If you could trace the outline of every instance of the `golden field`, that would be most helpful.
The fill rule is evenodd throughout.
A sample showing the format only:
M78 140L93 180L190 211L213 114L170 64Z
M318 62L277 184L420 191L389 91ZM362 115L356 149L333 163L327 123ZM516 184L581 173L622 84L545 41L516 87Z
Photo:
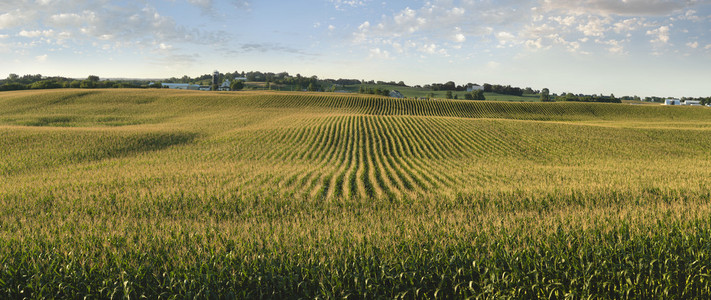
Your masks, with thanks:
M0 296L39 298L86 296L94 297L359 298L628 298L709 297L711 238L710 173L711 111L705 108L593 103L520 103L446 100L406 100L347 94L272 92L200 92L165 90L48 90L0 92Z

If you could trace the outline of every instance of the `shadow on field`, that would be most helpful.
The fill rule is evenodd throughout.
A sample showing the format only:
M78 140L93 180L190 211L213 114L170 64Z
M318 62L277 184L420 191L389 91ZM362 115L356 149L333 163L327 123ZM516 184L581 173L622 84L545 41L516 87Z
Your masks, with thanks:
M100 138L95 147L82 148L70 155L69 160L76 162L83 162L122 157L136 155L142 153L162 150L174 146L191 143L200 136L199 134L187 132L161 132L157 133L148 133L119 137L112 137Z
M78 121L78 118L71 116L49 116L47 117L41 117L30 121L22 122L21 125L28 126L42 127L46 126L63 127L68 127L72 126L74 122Z
M58 96L51 100L46 103L46 104L53 105L68 104L76 102L75 101L88 96L94 95L99 93L99 91L85 91L81 92L76 92L67 94L60 96Z
M144 154L151 155L162 155L159 151L182 145L190 144L200 137L200 134L191 132L138 132L108 131L55 131L15 130L11 131L0 131L0 153L6 153L6 159L0 162L0 175L8 175L24 173L39 169L62 167L73 164L82 163L89 163L97 161L137 156Z

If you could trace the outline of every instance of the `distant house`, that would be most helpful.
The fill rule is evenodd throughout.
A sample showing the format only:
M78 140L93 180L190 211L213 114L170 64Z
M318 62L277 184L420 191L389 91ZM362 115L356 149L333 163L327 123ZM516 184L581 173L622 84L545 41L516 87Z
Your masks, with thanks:
M477 84L472 84L474 85L468 85L467 88L467 92L471 92L479 90L484 90L483 86L481 86Z
M669 98L665 100L664 105L681 105L681 101L679 99Z
M392 90L391 92L390 90L389 97L398 98L405 98L400 92L396 90Z
M226 79L225 80L218 88L218 91L230 91L230 81Z
M682 105L697 106L702 106L700 101L694 100L685 100Z
M198 85L179 83L161 83L162 87L172 89L192 90L197 90L201 87Z

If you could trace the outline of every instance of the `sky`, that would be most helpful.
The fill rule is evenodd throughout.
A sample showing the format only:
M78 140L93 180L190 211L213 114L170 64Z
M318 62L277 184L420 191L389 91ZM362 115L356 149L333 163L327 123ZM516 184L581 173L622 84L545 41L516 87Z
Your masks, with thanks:
M622 96L699 97L711 96L711 0L441 0L419 1L333 0L276 1L271 0L0 0L0 79L12 73L82 78L95 74L103 78L163 78L188 76L195 77L217 70L221 72L250 71L286 72L321 78L402 81L409 85L447 82L508 85L538 89L549 88L553 94L565 92Z

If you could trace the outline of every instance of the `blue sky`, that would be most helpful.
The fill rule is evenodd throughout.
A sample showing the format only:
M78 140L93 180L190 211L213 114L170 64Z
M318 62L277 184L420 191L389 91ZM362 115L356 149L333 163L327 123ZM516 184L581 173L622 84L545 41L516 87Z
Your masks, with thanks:
M324 78L347 78L405 82L412 85L439 82L508 84L539 89L546 87L557 93L565 92L649 96L711 96L711 0L460 0L400 1L338 0L273 1L269 0L124 0L0 0L0 78L12 73L54 75L82 78L92 74L102 77L153 78L196 76L212 72L255 71L287 72Z

